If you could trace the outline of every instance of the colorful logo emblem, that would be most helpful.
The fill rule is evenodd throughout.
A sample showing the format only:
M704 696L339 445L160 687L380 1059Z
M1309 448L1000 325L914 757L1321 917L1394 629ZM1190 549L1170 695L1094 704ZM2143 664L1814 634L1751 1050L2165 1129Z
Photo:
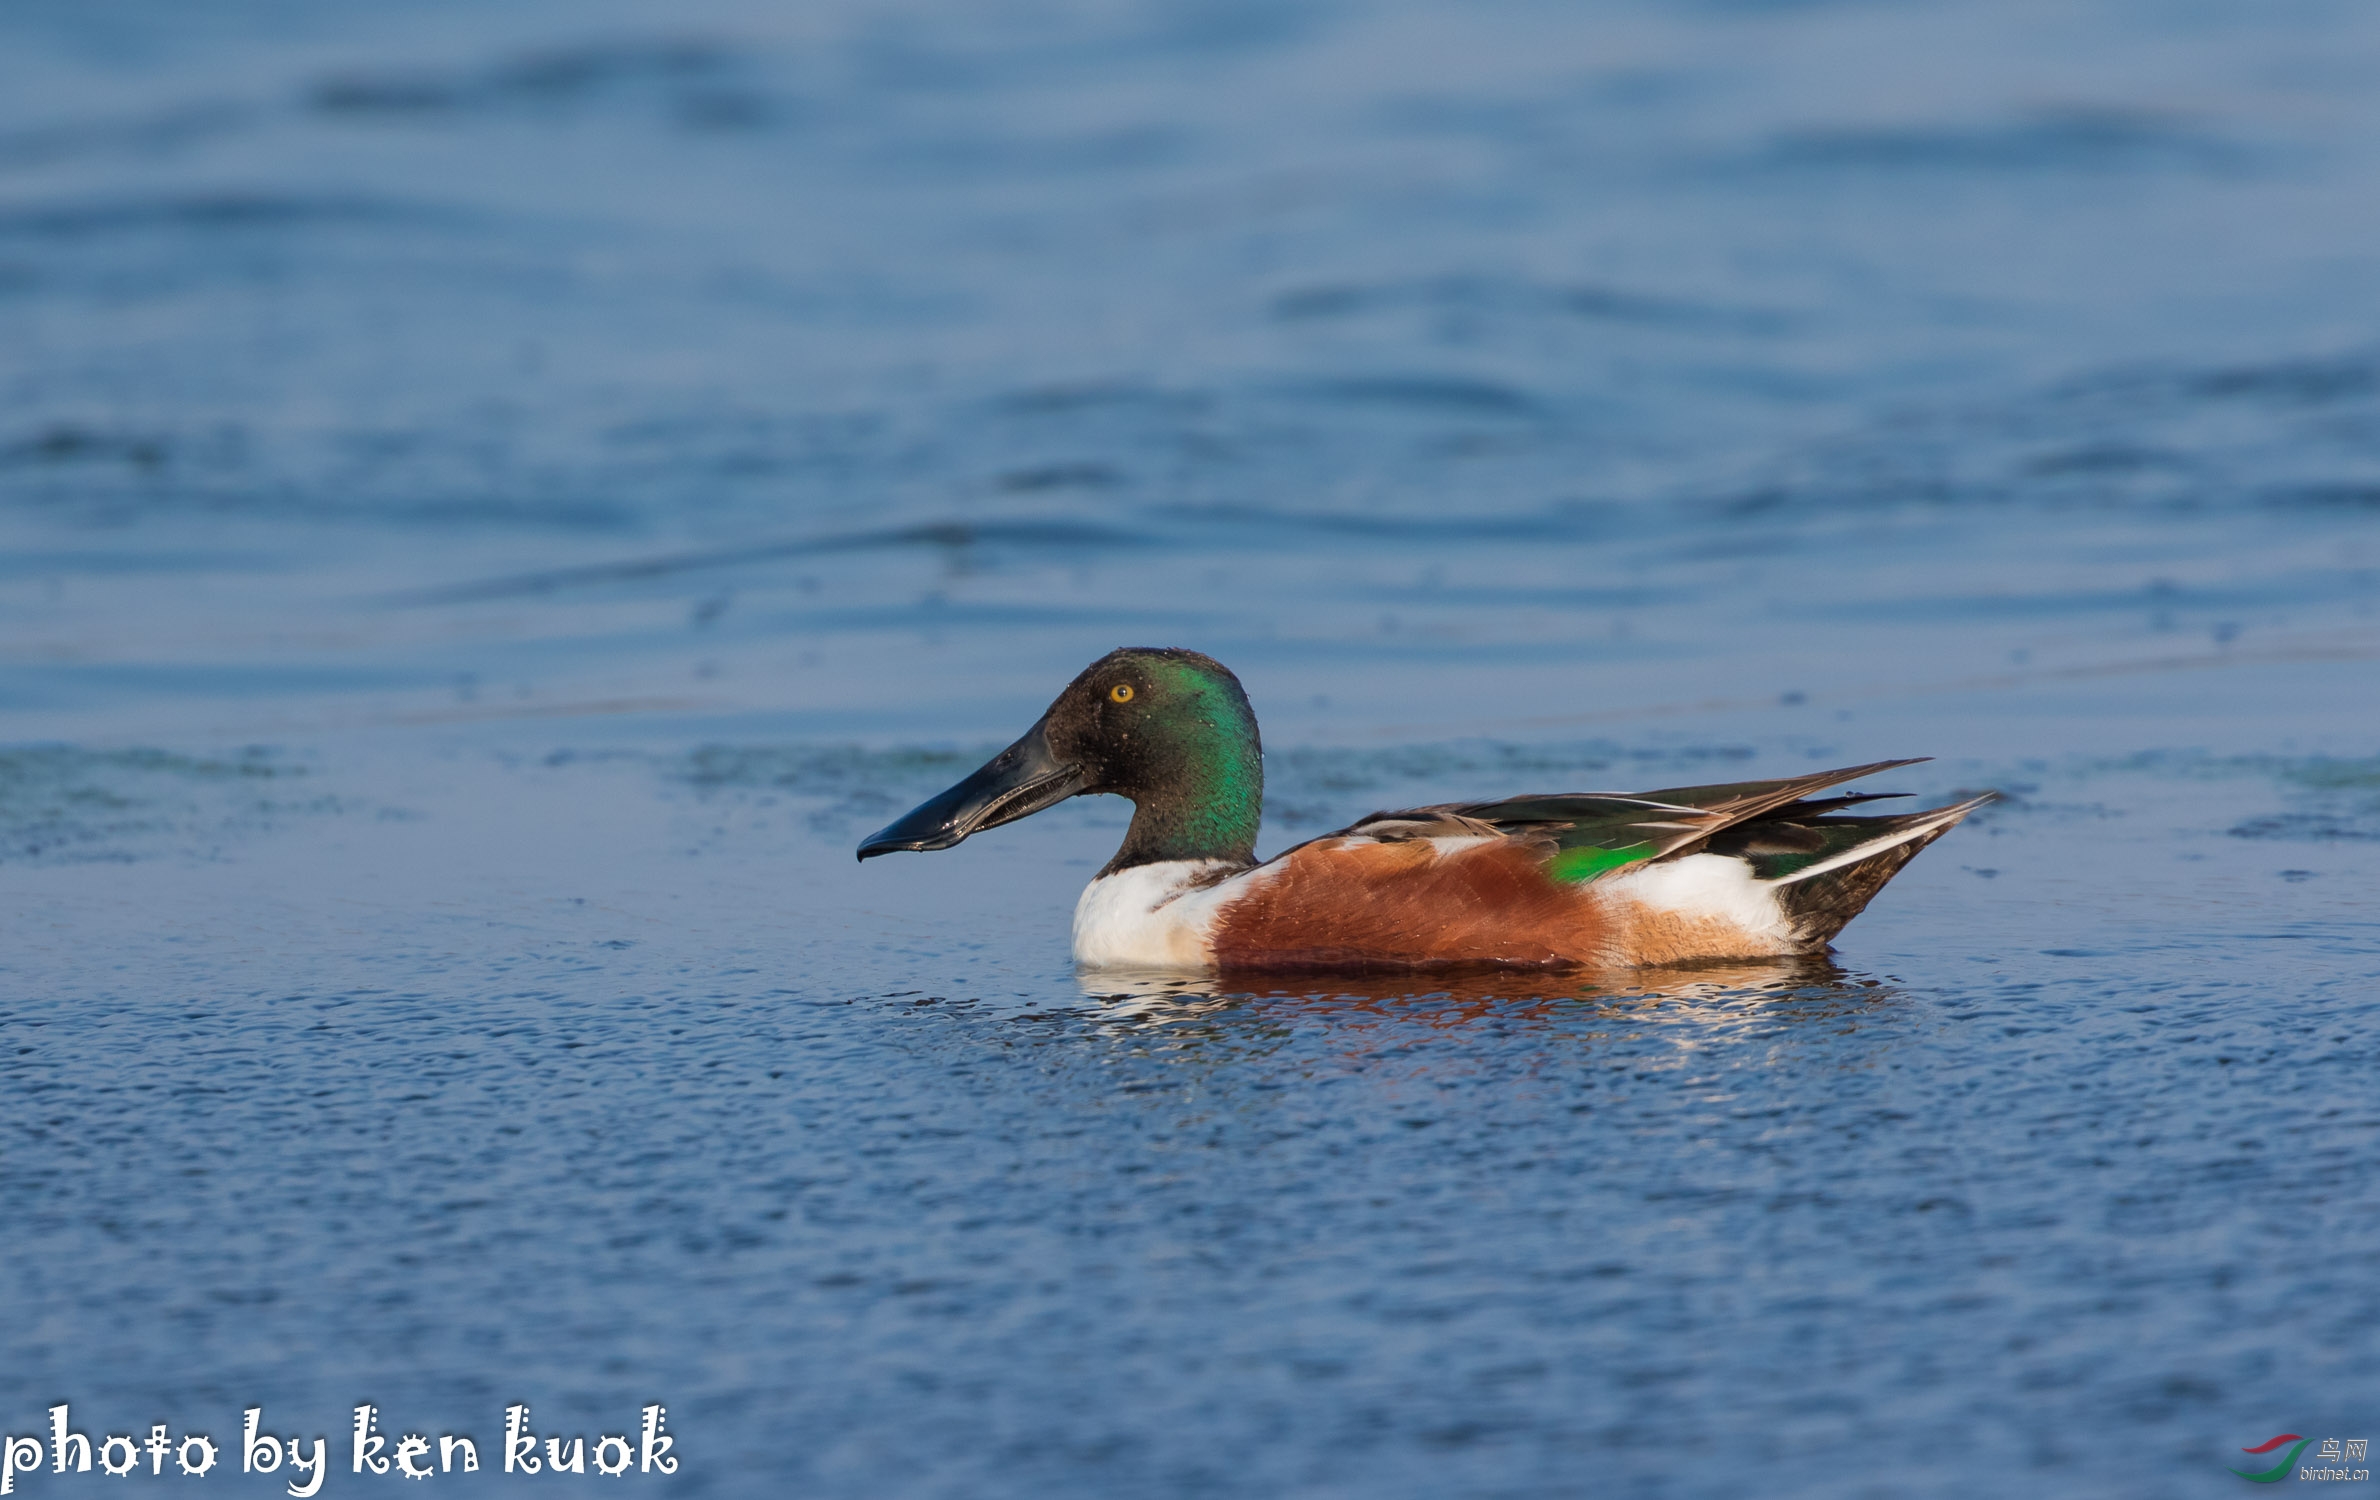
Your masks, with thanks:
M2370 1481L2371 1469L2355 1466L2365 1463L2369 1448L2368 1439L2323 1438L2313 1464L2294 1470L2301 1479L2322 1481L2331 1480ZM2285 1445L2292 1445L2273 1467L2259 1471L2235 1468L2230 1471L2256 1483L2274 1483L2289 1476L2301 1453L2314 1439L2291 1433L2279 1434L2258 1446L2240 1450L2251 1455L2269 1455Z
M2230 1471L2257 1483L2274 1483L2288 1476L2298 1455L2312 1439L2285 1433L2276 1436L2261 1445L2240 1450L2251 1455L2266 1455L2286 1444L2294 1444L2275 1466L2259 1473L2234 1468Z

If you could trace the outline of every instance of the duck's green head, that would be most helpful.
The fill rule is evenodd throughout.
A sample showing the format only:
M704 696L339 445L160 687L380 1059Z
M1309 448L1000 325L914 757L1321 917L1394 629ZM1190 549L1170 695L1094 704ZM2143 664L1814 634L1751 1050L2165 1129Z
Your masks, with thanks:
M1132 826L1107 872L1160 860L1209 859L1251 864L1262 801L1261 751L1255 719L1239 682L1226 667L1199 652L1169 648L1125 648L1107 654L1077 677L1024 736L966 779L872 836L858 848L859 859L894 851L947 849L976 832L1025 817L1076 794L1113 792L1137 804Z

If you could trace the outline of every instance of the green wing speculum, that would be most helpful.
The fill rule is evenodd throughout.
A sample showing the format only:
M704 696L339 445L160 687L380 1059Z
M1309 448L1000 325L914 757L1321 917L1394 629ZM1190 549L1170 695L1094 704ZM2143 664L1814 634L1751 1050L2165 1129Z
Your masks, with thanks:
M1656 796L1558 795L1515 798L1463 808L1465 814L1510 834L1534 834L1550 839L1555 848L1547 868L1558 879L1578 883L1685 848L1706 838L1719 826L1707 811Z

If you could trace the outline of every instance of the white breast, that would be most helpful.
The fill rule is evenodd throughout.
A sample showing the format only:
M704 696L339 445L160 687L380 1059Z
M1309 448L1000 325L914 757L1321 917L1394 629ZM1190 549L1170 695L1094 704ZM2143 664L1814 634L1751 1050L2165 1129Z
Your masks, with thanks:
M1213 968L1213 929L1219 908L1244 892L1261 871L1251 871L1216 882L1215 873L1231 867L1218 860L1160 862L1137 866L1093 880L1079 899L1073 925L1073 951L1078 964L1091 967L1198 971Z

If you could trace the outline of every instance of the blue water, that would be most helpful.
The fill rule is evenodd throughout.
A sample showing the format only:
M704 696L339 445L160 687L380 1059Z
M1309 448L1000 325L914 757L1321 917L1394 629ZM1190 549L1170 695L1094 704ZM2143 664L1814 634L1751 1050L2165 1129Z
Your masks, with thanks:
M2276 1432L2366 1438L2380 1421L2380 1000L2380 16L2353 4L753 4L18 1L0 20L0 1430L207 1431L235 1457L242 1407L332 1447L326 1494L402 1483L349 1471L349 1410L500 1452L505 1405L590 1440L665 1402L682 1467L625 1481L643 1493L829 1496L2197 1495ZM1118 643L1197 646L1241 673L1268 744L1267 852L1380 807L1536 790L1649 788L1927 753L1892 789L2010 794L1917 860L1818 964L1680 974L1237 989L1078 977L1065 951L1073 895L1115 845L1125 808L1085 799L946 853L852 865L856 840L1020 731L1080 666Z

